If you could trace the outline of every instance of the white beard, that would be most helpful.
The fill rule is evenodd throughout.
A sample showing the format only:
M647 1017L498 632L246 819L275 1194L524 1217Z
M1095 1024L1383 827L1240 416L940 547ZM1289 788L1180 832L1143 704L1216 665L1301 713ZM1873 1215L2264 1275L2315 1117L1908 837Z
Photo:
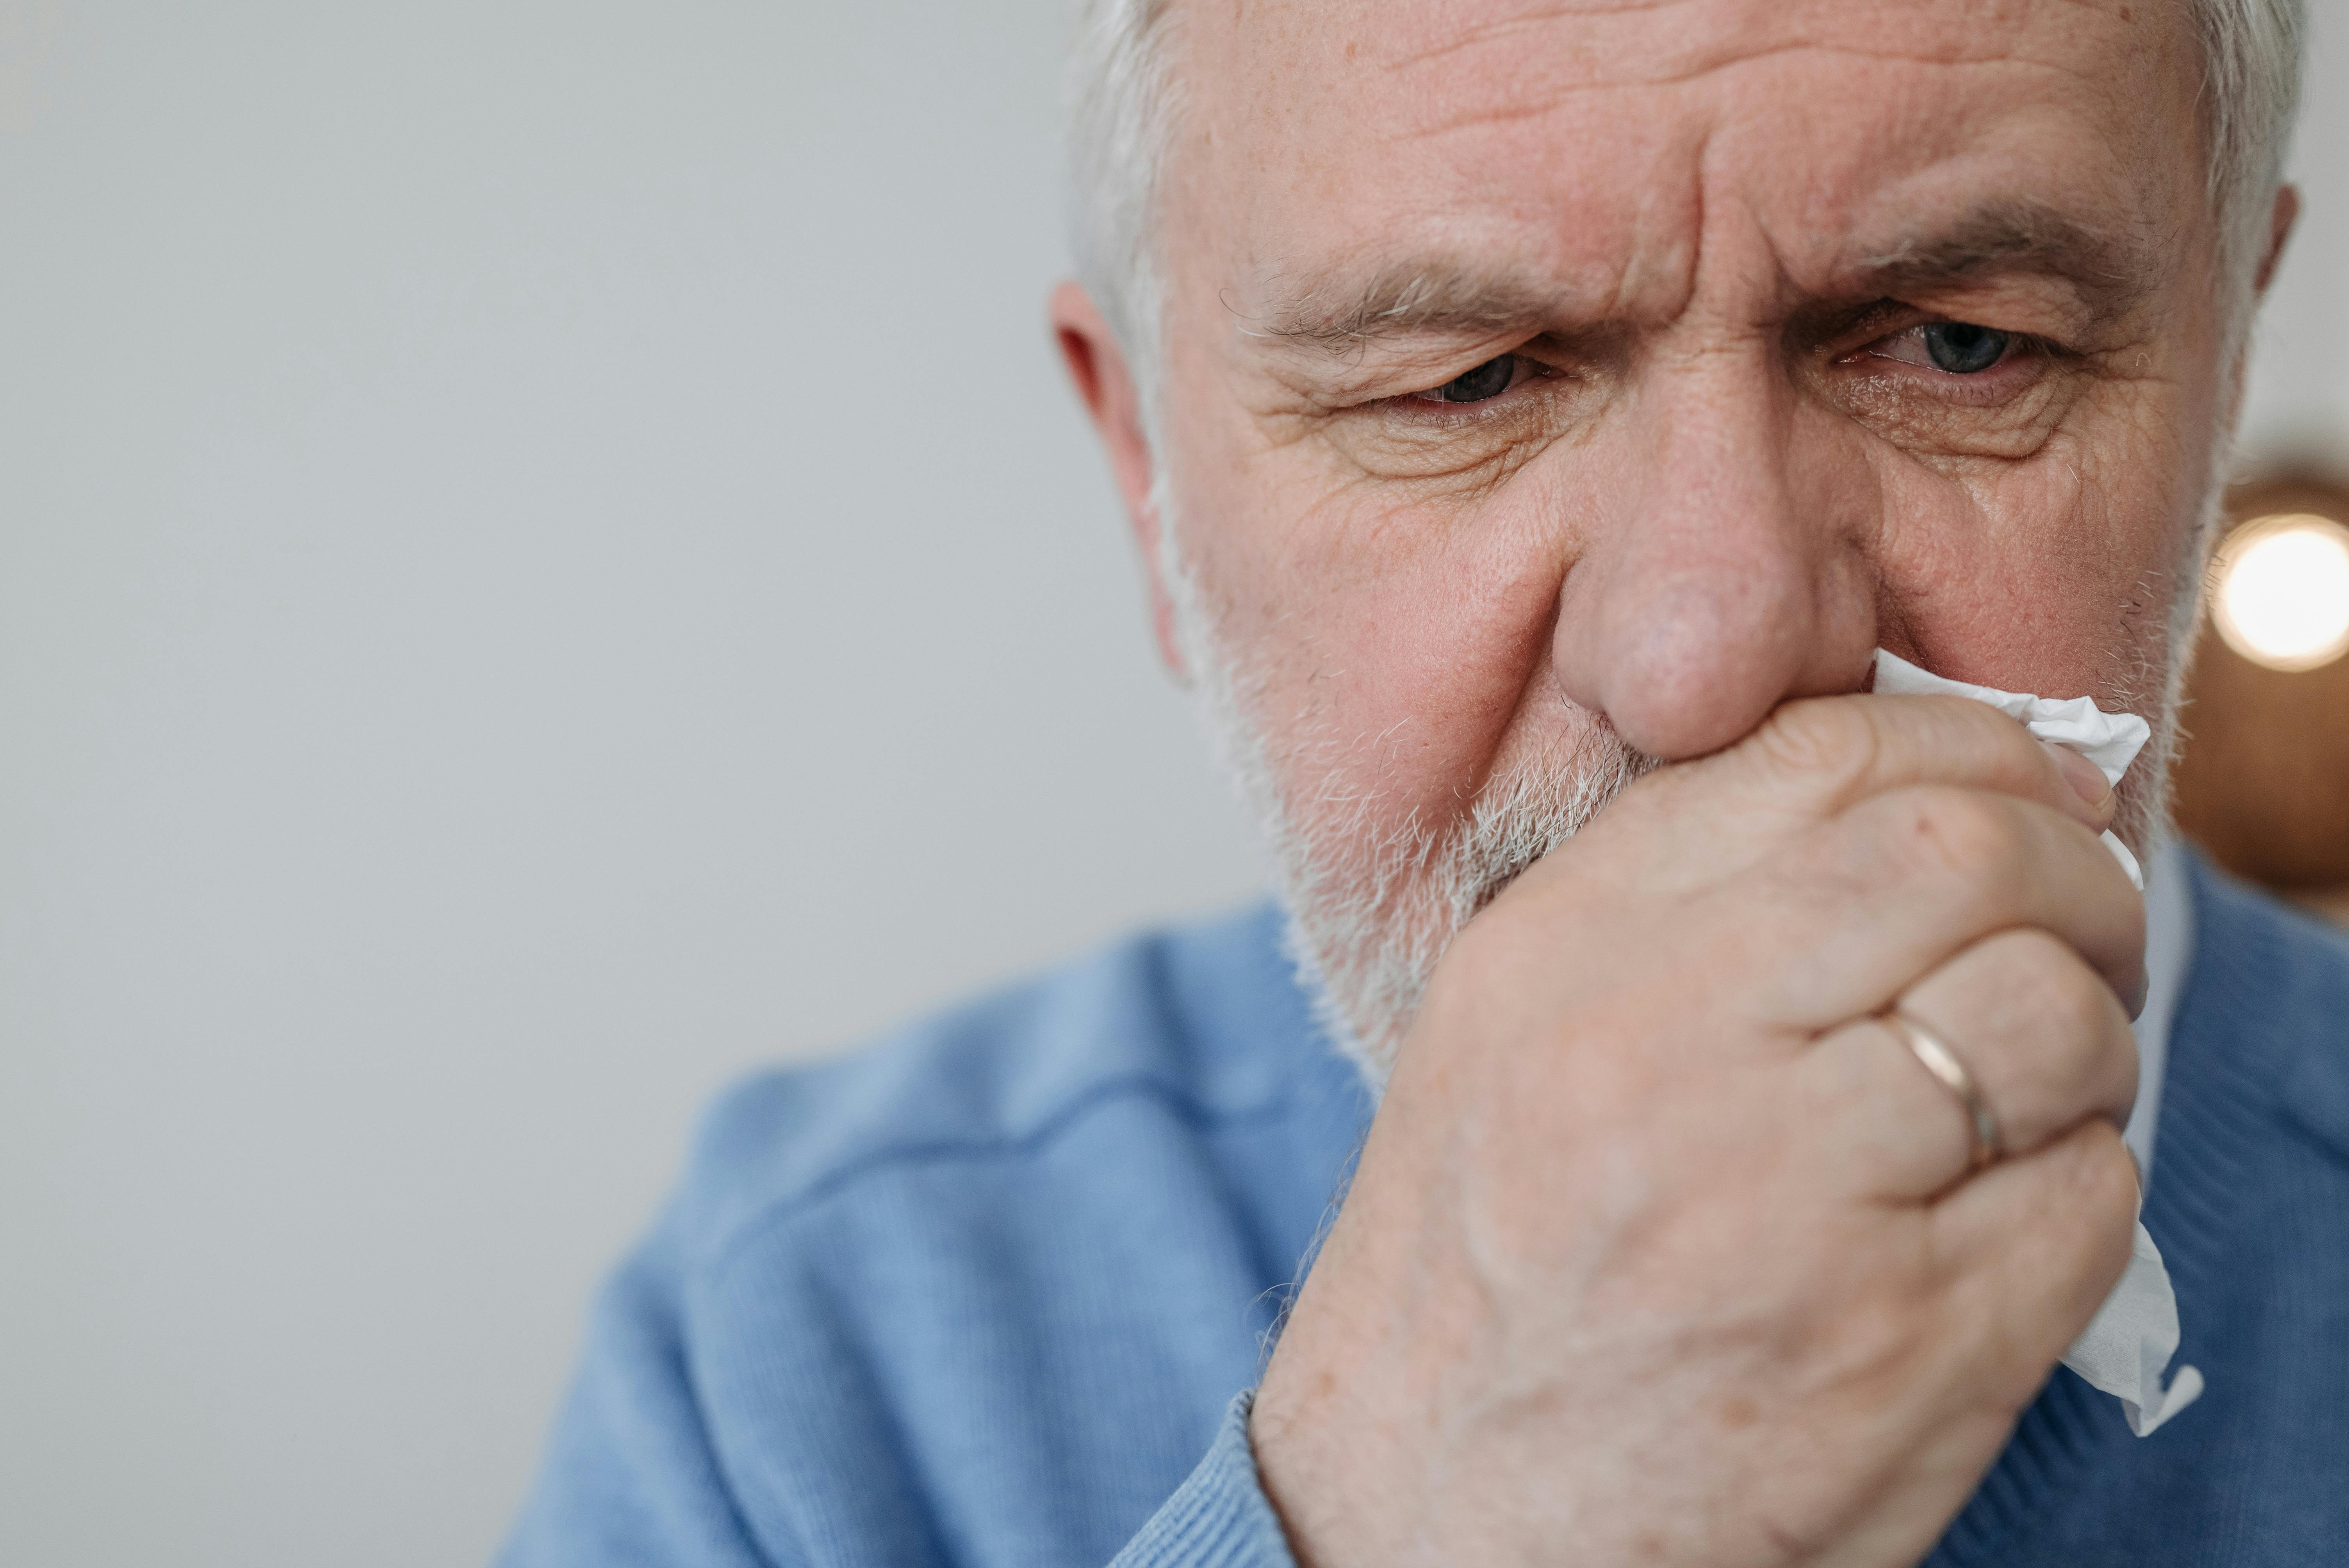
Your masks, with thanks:
M1288 921L1287 945L1325 1030L1377 1087L1384 1084L1415 1016L1433 968L1460 930L1516 877L1577 833L1628 783L1657 765L1605 730L1570 756L1495 776L1464 814L1445 822L1425 823L1416 810L1398 828L1375 827L1376 795L1359 797L1350 809L1303 821L1280 808L1268 777L1249 780L1276 861Z

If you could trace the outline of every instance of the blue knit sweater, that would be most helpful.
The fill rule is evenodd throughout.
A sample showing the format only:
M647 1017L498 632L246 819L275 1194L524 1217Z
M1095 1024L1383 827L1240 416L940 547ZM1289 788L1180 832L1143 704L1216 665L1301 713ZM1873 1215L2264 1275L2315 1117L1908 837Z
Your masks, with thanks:
M1359 1080L1320 1044L1278 949L1277 918L1263 909L1220 924L1139 940L885 1041L852 1059L763 1077L732 1092L709 1118L680 1193L598 1304L586 1355L506 1564L1018 1568L1288 1563L1285 1543L1257 1484L1243 1416L1271 1326L1370 1114ZM2349 1564L2349 949L2336 936L2197 866L2195 961L2173 1026L2155 1175L2143 1217L2168 1261L2184 1323L2180 1357L2209 1377L2202 1400L2147 1439L2130 1437L2115 1402L2059 1369L1930 1563L2077 1568Z

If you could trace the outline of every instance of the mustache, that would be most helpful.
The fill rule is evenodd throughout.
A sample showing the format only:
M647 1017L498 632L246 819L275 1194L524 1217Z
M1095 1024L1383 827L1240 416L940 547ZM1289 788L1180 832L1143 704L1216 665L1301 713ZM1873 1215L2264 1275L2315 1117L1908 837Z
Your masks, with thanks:
M1522 775L1487 806L1483 797L1472 811L1457 854L1459 872L1454 905L1460 925L1484 910L1522 874L1578 834L1630 786L1663 765L1661 759L1624 744L1601 719L1602 730L1583 741L1567 769Z

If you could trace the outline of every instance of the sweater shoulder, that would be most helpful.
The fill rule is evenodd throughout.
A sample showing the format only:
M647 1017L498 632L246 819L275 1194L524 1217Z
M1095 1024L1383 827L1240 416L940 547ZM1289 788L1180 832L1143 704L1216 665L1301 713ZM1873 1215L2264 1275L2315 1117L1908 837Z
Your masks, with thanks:
M2276 1113L2349 1160L2349 934L2197 860L2194 870L2197 936L2193 976L2181 1006L2181 1023L2221 1041L2239 1065L2271 1087L2270 1102Z
M1319 1036L1281 949L1279 916L1268 903L1217 920L1132 936L1041 974L896 1029L836 1058L761 1072L725 1090L704 1117L667 1224L688 1254L709 1257L746 1228L864 1175L915 1160L1017 1161L1034 1158L1094 1108L1136 1097L1154 1099L1192 1127L1278 1113L1300 1054L1318 1048Z

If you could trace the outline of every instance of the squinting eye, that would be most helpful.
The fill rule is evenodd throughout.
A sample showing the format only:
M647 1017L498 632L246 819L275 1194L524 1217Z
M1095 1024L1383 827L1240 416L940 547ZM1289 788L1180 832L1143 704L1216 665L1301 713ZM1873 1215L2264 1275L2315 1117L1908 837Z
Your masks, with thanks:
M1930 358L1936 368L1953 374L1972 375L1992 367L2003 356L2012 339L2004 332L1971 324L1944 322L1929 324L1921 331Z
M1850 357L1852 361L1866 357L1887 359L1959 377L1975 376L1999 366L2028 342L2013 334L1977 324L1944 321L1913 325L1879 339Z
M1453 404L1476 403L1495 397L1509 388L1516 367L1516 356L1503 355L1480 365L1436 388L1417 395L1421 399Z

